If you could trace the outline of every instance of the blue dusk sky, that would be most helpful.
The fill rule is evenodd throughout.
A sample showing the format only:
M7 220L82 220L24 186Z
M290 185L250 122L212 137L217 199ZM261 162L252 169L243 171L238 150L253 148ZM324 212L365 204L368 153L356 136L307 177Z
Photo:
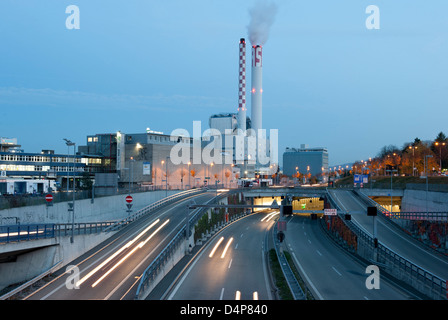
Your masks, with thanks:
M258 2L235 0L171 0L165 1L143 0L112 1L92 0L0 0L0 137L17 138L25 152L40 152L43 148L66 154L67 150L63 137L85 146L87 135L120 131L127 133L142 133L147 127L168 134L176 128L185 128L192 134L194 121L202 121L202 130L208 129L208 116L218 113L236 112L238 100L238 44L241 37L246 38L249 45L248 27L251 17L248 11ZM448 97L448 1L384 0L317 0L309 1L283 0L270 2L272 25L268 28L269 36L263 47L263 128L279 130L279 150L280 160L286 147L298 147L302 144L328 148L331 166L375 156L383 146L391 144L400 146L417 138L430 141L441 131L448 135L447 107ZM67 29L68 5L79 7L80 29ZM370 5L376 5L379 10L379 29L368 29L365 24L370 15L365 9ZM250 50L247 56L248 87L250 87ZM250 95L247 96L247 109L250 116Z

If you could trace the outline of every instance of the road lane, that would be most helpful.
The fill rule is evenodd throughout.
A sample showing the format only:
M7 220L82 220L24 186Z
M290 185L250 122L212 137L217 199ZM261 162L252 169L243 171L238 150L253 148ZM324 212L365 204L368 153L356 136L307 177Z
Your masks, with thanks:
M260 221L267 214L257 213L248 216L230 225L217 234L211 242L207 245L203 249L195 260L182 276L169 296L167 300L233 300L237 299L246 300L260 299L272 300L269 277L266 267L266 238L268 230L273 226L273 220Z
M288 219L285 241L292 256L298 266L304 273L310 288L315 298L319 300L389 300L387 299L400 300L410 298L408 294L395 288L380 276L380 289L367 289L366 284L367 277L371 274L366 274L366 267L352 258L341 248L336 245L327 237L319 224L320 222L306 217L294 216Z
M198 203L204 203L214 198L215 192L208 193L192 196L169 205L127 226L112 237L73 262L80 271L80 277L73 279L74 273L62 274L44 287L30 295L25 299L74 300L103 299L134 299L138 279L146 268L185 223L185 219L188 211L187 205L192 198ZM77 284L78 279L82 281L78 289L67 287L67 283Z

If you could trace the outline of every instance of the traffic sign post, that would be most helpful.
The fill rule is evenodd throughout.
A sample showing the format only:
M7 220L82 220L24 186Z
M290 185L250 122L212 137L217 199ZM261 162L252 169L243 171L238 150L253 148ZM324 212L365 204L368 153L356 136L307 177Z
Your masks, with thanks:
M47 206L51 206L53 205L52 200L53 202L53 195L51 194L47 194L45 197L45 198L47 205Z
M337 214L337 209L324 209L324 215L332 216L336 216Z
M131 195L127 195L125 199L127 208L129 208L125 211L128 213L129 216L132 211L131 209L133 205L132 203L133 201L133 197Z

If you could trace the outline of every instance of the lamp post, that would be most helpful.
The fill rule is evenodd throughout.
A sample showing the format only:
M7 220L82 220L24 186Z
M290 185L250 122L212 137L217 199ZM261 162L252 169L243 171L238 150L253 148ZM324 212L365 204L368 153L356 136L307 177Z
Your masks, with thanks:
M190 176L191 176L190 171L191 160L190 162L189 160L188 165L188 189L191 189Z
M439 164L440 162L439 169L440 173L442 172L441 157L441 150L442 146L445 146L446 144L445 142L439 143L440 142L435 142L435 145L438 146L439 146Z
M74 147L73 158L73 200L70 206L70 203L68 211L72 211L72 221L71 240L70 238L71 243L74 243L74 225L75 205L75 160L76 144L67 139L64 138L63 140L65 140L68 147L72 146ZM68 169L68 164L67 167Z
M165 187L166 191L166 196L167 198L167 193L168 177L168 159L171 157L167 156L166 159L166 177L165 181L166 183L165 182L166 189Z
M412 176L416 175L415 174L415 163L414 165L415 159L415 149L419 148L416 146L408 146L410 147L408 148L413 150L413 159L412 172Z
M132 192L133 182L133 164L135 161L133 157L130 157L130 161L131 165L130 171L129 190L129 194L130 196Z
M426 183L426 212L428 215L428 174L426 170L426 169L428 162L426 159L432 157L432 155L425 155L424 161L425 165L424 171L425 169Z
M392 191L393 191L392 186L392 178L393 174L391 173L395 172L399 172L398 171L397 169L389 169L391 170L386 170L386 172L390 172L391 174L391 189L390 193L391 197L391 208L390 213L392 217L392 215L393 209L392 211L393 206L393 202Z

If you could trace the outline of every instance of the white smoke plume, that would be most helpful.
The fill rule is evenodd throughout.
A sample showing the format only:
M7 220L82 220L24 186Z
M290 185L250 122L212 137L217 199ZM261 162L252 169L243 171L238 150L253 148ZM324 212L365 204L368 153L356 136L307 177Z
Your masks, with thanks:
M271 27L274 21L277 10L277 5L274 3L270 3L264 0L257 0L254 6L250 10L249 8L250 22L248 26L247 25L249 39L252 45L264 45L269 37L270 26Z

